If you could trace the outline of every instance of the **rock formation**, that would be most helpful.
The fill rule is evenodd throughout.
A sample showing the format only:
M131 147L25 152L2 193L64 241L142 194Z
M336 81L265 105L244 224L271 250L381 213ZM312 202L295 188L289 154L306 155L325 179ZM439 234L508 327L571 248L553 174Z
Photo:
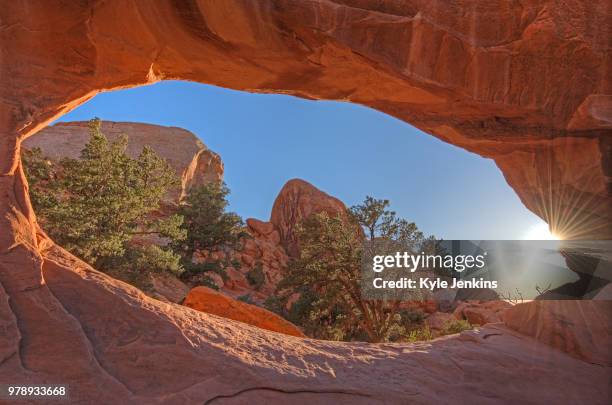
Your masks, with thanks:
M97 92L171 79L193 80L241 90L285 93L310 98L350 101L381 110L460 147L495 160L525 205L566 236L612 237L610 167L612 83L609 78L611 12L606 0L578 1L571 7L551 0L538 0L522 6L502 0L479 3L463 0L453 2L343 0L294 2L289 0L262 2L229 1L221 8L212 3L161 1L153 7L133 0L120 7L113 2L66 4L52 1L40 5L14 1L2 9L2 77L12 78L2 82L3 152L7 156L1 172L14 172L17 163L10 155L19 140L31 135L57 116L94 96ZM72 30L58 30L58 21Z
M460 302L452 314L459 320L464 319L473 325L484 325L490 323L498 323L502 321L504 314L512 305L506 301L496 300L490 301L472 301Z
M257 306L246 303L236 300L216 291L206 287L200 286L192 289L185 298L183 305L204 312L219 316L225 318L243 322L264 329L292 336L305 337L299 328L283 318L271 312Z
M0 10L0 264L0 381L30 383L70 382L72 402L131 403L329 403L346 404L510 401L518 403L609 403L610 368L585 362L524 334L497 325L420 345L339 344L285 336L148 298L135 289L91 269L54 244L39 229L31 207L19 157L21 142L61 115L103 91L153 83L165 79L191 80L235 89L359 103L386 112L448 142L494 160L525 205L566 237L612 238L611 137L610 23L612 11L605 0L563 2L540 0L522 4L500 0L481 2L318 0L298 2L289 0L208 2L198 1L140 1L70 2L53 0L6 2ZM573 327L591 330L593 323L575 321ZM594 310L577 301L575 314Z
M590 363L612 367L612 348L610 344L612 340L612 301L574 301L570 300L554 301L543 301L539 300L517 305L504 313L504 322L508 327L526 335L531 336L542 342Z
M0 336L0 382L17 380L23 384L66 382L70 384L71 403L226 403L361 404L444 403L448 402L481 403L483 399L524 403L608 403L609 368L580 360L501 325L492 325L425 343L411 344L380 344L327 342L288 336L149 298L133 287L94 270L51 243L41 244L43 286L28 293L18 293L21 280L9 277L9 269L1 267L0 312L3 332Z
M294 231L296 226L303 220L316 213L326 212L331 216L344 215L346 208L344 204L339 200L323 192L304 180L298 179L292 179L285 184L275 200L271 214L270 223L278 230L281 243L290 256L296 256L299 249Z
M442 331L452 322L457 321L452 314L444 312L434 312L428 316L425 320L425 324L430 330L433 334L437 335Z
M195 277L191 280L194 285L202 283L202 278L211 278L219 290L232 297L237 298L243 297L261 305L269 296L273 294L289 262L289 258L280 243L279 233L271 223L249 218L246 222L246 229L248 236L242 237L235 248L222 247L212 251L199 251L194 254L194 263L220 263L224 268L221 275L210 271Z
M301 179L291 179L284 185L276 198L272 210L270 223L252 218L246 220L246 230L249 236L241 238L235 249L221 247L213 251L198 251L194 256L195 263L226 263L223 276L209 271L193 278L192 283L196 285L202 282L202 277L212 278L214 283L221 291L234 298L245 297L260 305L274 292L286 269L291 256L295 257L300 252L294 233L295 227L304 219L315 213L326 212L331 215L344 214L346 209L341 201L321 191L311 184ZM253 272L261 272L264 280L256 286L252 279Z
M183 301L189 291L189 287L176 277L168 273L164 273L156 274L155 273L146 275L148 280L144 281L150 286L143 292L152 297L166 302L179 303Z
M150 146L158 155L167 160L181 180L181 187L169 191L166 201L176 203L191 187L212 182L218 182L223 181L224 167L219 155L209 149L192 133L184 129L176 127L167 127L143 123L102 121L101 126L102 132L112 141L125 134L130 138L126 153L133 158L138 156L145 145ZM54 160L58 160L64 157L78 158L81 151L89 139L88 122L62 122L46 128L24 141L23 147L28 149L39 147L45 155Z

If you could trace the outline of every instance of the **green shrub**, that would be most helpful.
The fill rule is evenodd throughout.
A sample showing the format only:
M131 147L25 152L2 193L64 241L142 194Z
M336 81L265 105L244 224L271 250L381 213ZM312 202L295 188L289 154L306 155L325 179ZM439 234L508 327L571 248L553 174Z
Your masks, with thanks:
M179 214L184 217L183 228L186 234L186 238L177 243L175 247L182 252L189 261L196 250L210 250L225 245L234 246L244 233L242 220L237 214L225 211L228 205L227 196L230 192L226 185L212 182L200 186L191 190L179 207Z
M220 261L207 262L199 263L194 263L183 260L185 270L182 275L182 279L186 281L190 281L192 279L197 278L202 274L210 272L216 273L220 275L223 281L227 281L229 278L226 271L222 266Z
M426 326L413 330L407 333L406 340L409 342L425 341L432 340L434 337L431 331L428 326Z
M245 303L250 304L254 304L251 298L251 296L250 294L247 294L240 296L236 299L238 300Z
M155 245L150 245L145 247L133 249L126 259L131 263L133 263L133 268L138 271L145 272L156 272L158 273L167 271L179 277L184 270L180 263L181 257L169 249L164 249Z
M271 295L264 301L263 306L268 310L282 316L286 316L286 312L285 308L287 300L282 297L275 295Z
M324 212L312 215L299 223L294 231L300 246L299 256L291 261L276 291L288 296L299 291L301 297L292 307L287 316L296 318L295 323L303 328L308 336L325 339L342 340L366 340L372 342L382 342L402 339L406 332L406 325L422 316L414 314L399 314L401 308L395 302L370 300L357 292L361 290L361 265L364 239L374 240L379 239L393 240L404 245L416 248L427 239L414 223L398 217L394 211L389 210L389 201L366 197L363 204L355 206L345 212L334 215Z
M247 281L257 290L261 288L265 282L265 276L261 262L257 262L253 268L247 272L246 277Z
M42 156L40 148L23 153L25 173L31 188L32 201L43 228L57 242L72 253L103 271L109 270L108 264L114 264L130 254L131 242L134 237L151 234L177 241L185 238L185 232L180 228L183 218L177 215L159 220L150 215L159 208L163 197L170 188L181 183L172 166L146 145L138 156L134 158L127 155L128 136L123 136L112 142L102 133L100 121L95 119L90 121L90 137L78 159L65 158L55 164ZM165 254L158 252L148 252L158 256L156 260L169 260L160 256Z
M424 320L425 316L424 312L421 310L416 310L404 309L399 312L402 322L406 327L409 324L416 324L420 323Z
M158 246L150 245L149 246L127 247L125 255L112 258L107 258L100 263L109 275L135 286L144 291L148 291L152 288L150 276L154 274L170 273L175 276L180 277L184 270L180 263L182 258L179 255L168 249L164 249Z
M215 284L211 277L205 275L205 274L198 277L198 283L203 286L219 291L219 287Z
M443 328L443 334L446 335L459 333L463 331L473 329L473 325L472 325L466 320L453 320L446 322Z

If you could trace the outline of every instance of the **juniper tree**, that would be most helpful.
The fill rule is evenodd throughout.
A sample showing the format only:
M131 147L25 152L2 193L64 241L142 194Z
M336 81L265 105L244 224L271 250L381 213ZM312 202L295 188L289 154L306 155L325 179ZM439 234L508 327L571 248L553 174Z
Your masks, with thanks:
M124 135L112 142L102 133L99 119L93 119L89 126L89 140L78 158L64 158L54 164L37 149L24 153L24 164L34 207L45 230L54 240L76 255L103 270L112 264L117 265L130 249L129 242L137 235L155 234L175 240L184 238L184 232L181 228L182 216L172 215L161 219L152 214L159 209L163 198L169 188L179 184L179 179L169 164L146 145L138 156L132 159L126 152L129 137Z
M176 245L189 259L195 251L209 249L225 245L234 245L244 233L242 231L243 221L236 213L227 212L229 188L223 183L211 182L192 189L181 203L178 213L185 218L183 226L186 238Z
M330 216L324 212L310 216L297 227L297 237L300 248L299 257L292 261L287 272L278 287L280 300L286 303L289 296L298 293L299 297L288 312L273 299L268 302L295 323L300 324L311 337L335 340L367 340L373 342L392 340L406 333L405 327L410 323L409 315L401 311L399 301L387 301L367 299L361 294L361 261L364 239L385 238L403 242L408 246L415 246L424 240L423 235L414 224L396 216L395 212L388 210L389 201L367 197L363 204L352 207L346 215Z

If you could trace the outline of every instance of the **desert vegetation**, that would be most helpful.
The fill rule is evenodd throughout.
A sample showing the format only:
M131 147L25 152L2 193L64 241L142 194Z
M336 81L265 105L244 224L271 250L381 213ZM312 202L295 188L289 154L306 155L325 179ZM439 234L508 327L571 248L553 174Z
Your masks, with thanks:
M400 217L391 209L389 201L368 196L362 203L347 209L338 201L335 213L323 211L306 216L295 224L297 255L286 257L270 223L252 222L253 229L246 227L241 217L228 210L229 188L222 182L212 181L193 187L179 201L169 201L166 197L170 189L181 182L174 169L148 145L136 157L130 157L127 152L129 138L126 134L111 142L102 131L100 121L96 119L89 122L89 138L78 158L48 159L39 147L23 151L23 160L33 205L43 228L52 238L71 252L100 270L147 291L151 289L151 276L158 274L170 275L192 287L205 286L218 290L238 275L244 278L243 290L233 296L240 301L262 305L300 327L310 337L330 340L382 342L427 340L442 334L456 333L472 327L467 321L451 319L432 331L424 320L428 314L399 300L376 300L363 298L360 285L364 241L391 240L415 252L435 242L434 236L425 236L414 223ZM285 261L278 280L270 279L270 269L261 261L271 255ZM266 300L253 300L257 293ZM270 284L277 290L269 292Z
M235 214L226 212L228 189L224 184L211 183L195 187L180 204L169 204L164 198L170 188L180 183L180 179L168 163L147 145L135 159L127 155L128 135L123 136L112 142L103 134L98 118L89 122L89 140L78 158L63 158L56 162L46 157L40 147L23 151L23 160L33 205L43 229L56 241L72 253L100 270L146 290L147 276L152 273L169 273L178 277L185 277L206 269L198 268L191 263L193 252L198 249L235 242L242 226L242 219Z
M100 269L105 270L131 264L147 262L151 265L176 269L178 258L167 249L147 247L132 242L139 237L154 235L172 240L185 239L185 232L182 228L183 217L174 214L160 219L151 214L159 209L162 198L169 188L179 181L170 166L150 148L146 146L135 160L126 155L127 135L114 142L110 142L101 131L99 120L91 120L89 129L90 139L78 159L65 158L56 163L44 157L40 148L24 152L24 161L26 173L31 189L31 199L42 225L52 238L74 254Z
M417 251L434 240L433 236L427 237L419 230L416 224L398 216L389 207L390 201L368 196L362 203L334 216L324 212L313 215L303 221L297 228L299 256L292 260L284 277L278 285L277 294L267 299L266 306L298 325L302 326L307 334L316 338L334 340L362 340L372 342L427 340L434 337L428 327L423 324L424 315L421 311L407 308L401 300L376 300L364 298L361 289L361 263L364 240L390 240L401 243L407 249ZM472 326L459 322L451 322L442 329L442 334L456 333Z

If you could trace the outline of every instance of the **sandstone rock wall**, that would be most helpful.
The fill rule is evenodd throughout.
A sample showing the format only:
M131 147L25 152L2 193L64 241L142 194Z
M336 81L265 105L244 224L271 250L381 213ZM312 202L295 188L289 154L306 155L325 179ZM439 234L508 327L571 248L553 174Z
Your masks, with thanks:
M519 304L504 313L504 322L508 327L521 333L532 337L544 343L585 361L603 366L612 367L612 349L610 343L612 339L612 301L608 300L596 301L574 301L570 300L556 301L547 301L543 300Z
M0 381L39 384L61 381L70 383L71 403L224 403L361 404L418 403L480 403L483 399L524 403L575 403L608 404L609 368L576 359L528 337L498 325L443 338L426 343L377 345L356 342L348 344L312 340L284 335L149 298L136 289L96 271L56 246L46 245L42 251L45 286L31 294L16 293L17 280L7 278L8 270L0 267L0 311L4 333L0 335Z
M606 0L574 1L571 6L552 0L539 0L523 4L499 0L484 2L461 0L452 2L415 0L403 2L370 0L225 2L159 1L153 6L139 1L65 4L54 0L42 3L10 2L3 10L2 52L2 81L3 153L6 160L1 171L13 173L17 162L11 155L20 140L42 128L46 123L101 91L156 82L165 79L185 79L250 91L287 93L309 98L350 101L379 109L460 147L495 160L525 205L568 237L612 237L611 173L612 85L609 73L612 12Z
M210 271L192 278L190 282L194 285L202 284L204 278L212 279L213 283L224 293L235 298L247 297L251 301L260 305L273 294L287 267L289 258L280 242L278 232L270 223L248 218L246 230L248 234L239 241L236 248L221 247L211 251L199 251L194 254L194 263L219 263L223 268L222 275ZM257 273L263 278L258 286L253 278Z
M168 202L177 202L191 187L211 182L218 182L223 181L224 167L220 156L206 147L193 133L184 129L143 123L102 121L100 130L111 140L117 140L122 134L130 137L126 153L132 157L137 157L145 145L150 146L158 155L167 160L181 180L181 186L169 191L167 198ZM58 160L64 157L78 158L81 151L89 139L88 122L62 122L46 128L24 141L23 147L30 149L39 146L45 155L53 159Z
M304 180L298 179L292 179L285 184L276 198L271 212L270 223L278 230L281 243L284 247L290 256L297 256L299 249L296 238L295 231L295 227L303 220L316 213L327 212L330 216L345 215L346 207L340 200L323 192Z

